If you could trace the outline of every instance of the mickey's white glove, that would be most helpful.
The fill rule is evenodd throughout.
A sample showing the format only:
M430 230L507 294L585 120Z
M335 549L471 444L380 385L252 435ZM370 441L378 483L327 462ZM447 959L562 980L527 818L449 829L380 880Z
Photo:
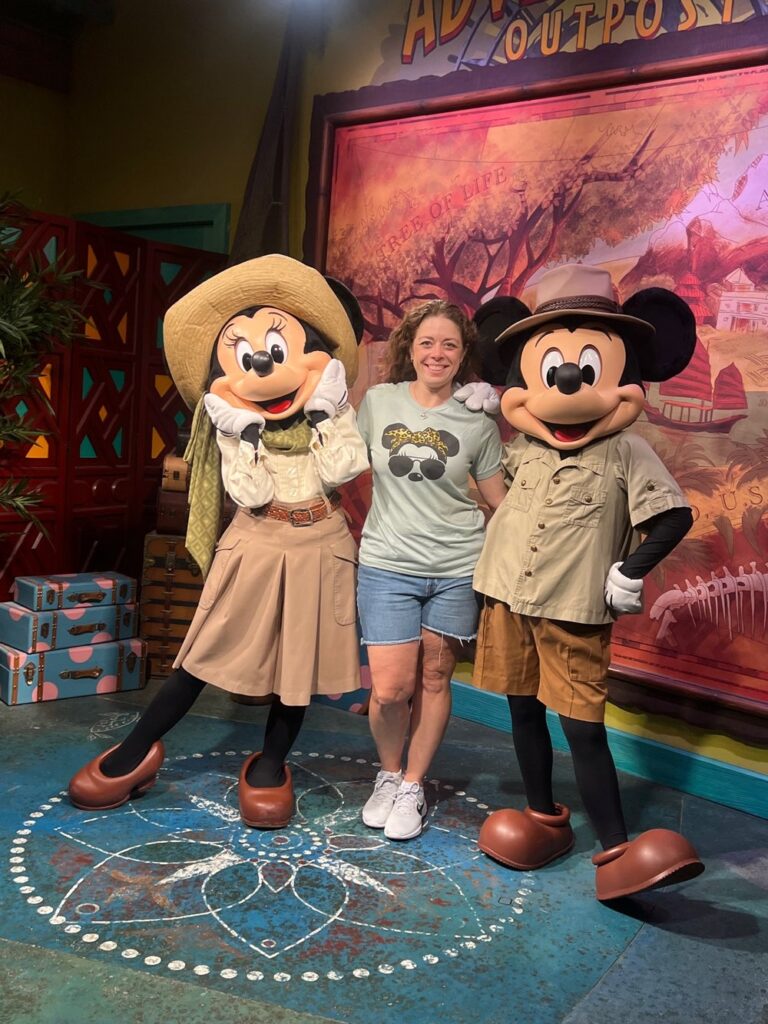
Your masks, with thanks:
M622 614L635 614L642 611L642 599L643 579L632 579L624 575L618 567L623 563L617 562L612 565L606 578L604 591L605 603L614 616L618 616Z
M454 392L453 397L460 402L464 403L467 409L473 412L478 412L482 411L491 416L497 415L500 408L500 400L498 394L493 386L485 382L469 382Z
M348 404L348 392L344 365L337 359L332 359L325 368L314 391L304 406L305 413L324 414L319 418L332 418Z
M230 405L226 400L215 394L207 393L204 397L205 408L214 426L223 434L231 436L241 436L247 428L252 425L261 430L265 424L265 418L254 410L239 408Z

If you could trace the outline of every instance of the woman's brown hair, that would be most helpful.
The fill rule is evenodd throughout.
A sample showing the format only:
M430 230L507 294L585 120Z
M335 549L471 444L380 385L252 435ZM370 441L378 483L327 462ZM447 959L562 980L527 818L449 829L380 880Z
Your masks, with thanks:
M475 352L478 335L476 328L459 307L444 300L435 299L424 303L409 310L390 337L387 358L389 369L387 383L399 383L416 379L416 375L410 354L410 349L418 329L424 320L430 317L444 317L452 321L459 329L464 349L463 357L455 378L461 383L477 378L475 363Z

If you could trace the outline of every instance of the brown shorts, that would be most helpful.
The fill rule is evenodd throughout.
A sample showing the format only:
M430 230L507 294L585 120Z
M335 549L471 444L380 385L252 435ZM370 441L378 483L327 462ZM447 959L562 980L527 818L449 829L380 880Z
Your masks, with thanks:
M557 714L583 721L602 722L604 718L610 650L611 625L589 625L536 618L514 613L502 602L486 597L480 620L472 684L482 689L510 695L533 695Z

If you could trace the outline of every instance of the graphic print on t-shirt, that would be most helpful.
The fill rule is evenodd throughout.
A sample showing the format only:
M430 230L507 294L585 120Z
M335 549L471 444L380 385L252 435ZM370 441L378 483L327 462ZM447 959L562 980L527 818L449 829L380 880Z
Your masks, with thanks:
M458 439L447 431L428 428L416 431L411 430L403 423L399 422L387 426L382 433L382 446L390 452L388 464L391 473L397 477L407 477L409 481L437 480L444 474L448 458L457 454L461 448Z

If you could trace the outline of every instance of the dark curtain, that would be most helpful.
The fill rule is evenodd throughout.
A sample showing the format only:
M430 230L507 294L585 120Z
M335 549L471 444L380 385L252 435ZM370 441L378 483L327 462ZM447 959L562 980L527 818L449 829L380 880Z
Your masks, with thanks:
M289 254L289 208L291 164L302 70L302 58L307 46L321 45L325 28L324 4L313 0L293 0L287 19L280 57L270 100L245 190L243 204L229 260L230 266L267 253Z

